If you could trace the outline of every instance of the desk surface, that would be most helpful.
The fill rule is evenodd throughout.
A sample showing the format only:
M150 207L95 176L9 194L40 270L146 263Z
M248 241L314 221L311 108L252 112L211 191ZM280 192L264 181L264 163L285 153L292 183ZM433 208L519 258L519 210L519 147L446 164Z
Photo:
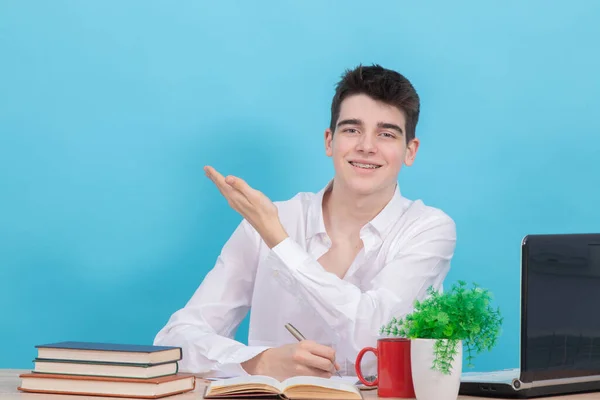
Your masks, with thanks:
M19 374L31 371L28 370L0 369L0 400L39 400L43 399L52 400L114 400L117 398L111 397L85 396L36 394L19 392L17 389L20 383ZM195 391L179 395L167 397L166 399L173 400L200 400L203 398L202 393L205 382L198 378ZM599 400L599 393L589 393L587 394L582 394L562 396L553 396L552 400ZM363 391L363 396L365 400L374 400L378 399L376 390L370 390L368 391ZM490 398L485 398L469 396L459 396L459 400L490 400Z

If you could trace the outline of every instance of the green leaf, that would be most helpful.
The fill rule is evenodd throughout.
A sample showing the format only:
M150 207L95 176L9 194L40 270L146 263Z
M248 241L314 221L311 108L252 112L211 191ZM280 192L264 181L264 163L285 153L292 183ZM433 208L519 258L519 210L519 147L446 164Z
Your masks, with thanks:
M491 308L491 293L474 283L469 289L465 281L458 281L448 292L440 293L429 287L426 298L414 302L414 310L406 315L392 317L389 323L381 327L380 332L389 335L416 338L449 339L436 341L435 349L435 356L432 368L448 373L455 353L458 340L462 340L467 358L467 365L470 366L475 354L485 351L489 351L497 342L503 320L499 308Z

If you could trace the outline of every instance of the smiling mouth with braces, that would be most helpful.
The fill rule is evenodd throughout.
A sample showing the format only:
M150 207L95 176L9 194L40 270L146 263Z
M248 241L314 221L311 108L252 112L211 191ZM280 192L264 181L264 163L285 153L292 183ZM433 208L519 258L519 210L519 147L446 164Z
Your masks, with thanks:
M381 167L381 165L371 164L366 164L355 162L349 161L350 164L356 167L362 168L365 169L376 169L380 167Z

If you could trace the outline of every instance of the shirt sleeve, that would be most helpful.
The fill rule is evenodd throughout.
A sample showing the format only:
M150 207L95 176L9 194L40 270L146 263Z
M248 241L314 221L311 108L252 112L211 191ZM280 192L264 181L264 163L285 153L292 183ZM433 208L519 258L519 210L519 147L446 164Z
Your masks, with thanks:
M260 237L247 221L243 220L223 247L214 267L207 275L186 305L172 315L167 323L157 334L154 341L155 345L175 346L182 347L183 355L179 365L181 371L203 374L207 376L228 376L249 375L239 364L252 358L269 347L247 346L233 339L238 326L250 308L259 254Z
M356 286L326 271L316 259L289 237L273 248L270 257L278 259L279 263L271 263L272 267L278 270L281 283L287 286L288 290L309 304L337 336L338 347L351 359L364 347L373 345L378 337L381 326L389 322L392 317L401 317L412 311L415 301L424 299L430 286L441 291L443 282L450 269L450 262L454 252L456 239L456 233L454 221L446 216L429 221L392 256L390 260L371 282L372 290L362 291Z

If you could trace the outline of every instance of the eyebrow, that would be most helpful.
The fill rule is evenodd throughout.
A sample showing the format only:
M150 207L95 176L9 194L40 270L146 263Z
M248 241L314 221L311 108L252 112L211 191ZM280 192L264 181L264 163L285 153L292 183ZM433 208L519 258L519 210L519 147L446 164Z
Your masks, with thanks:
M337 124L337 128L338 127L345 125L363 125L362 121L359 119L346 119L341 121L340 120Z
M403 131L401 127L395 124L389 123L379 122L377 125L378 128L383 129L391 129L403 134ZM345 125L357 125L362 126L363 122L359 119L347 119L340 121L337 123L337 127L339 127Z
M390 123L381 123L381 122L377 124L378 128L395 130L402 135L403 134L403 130L398 125Z

